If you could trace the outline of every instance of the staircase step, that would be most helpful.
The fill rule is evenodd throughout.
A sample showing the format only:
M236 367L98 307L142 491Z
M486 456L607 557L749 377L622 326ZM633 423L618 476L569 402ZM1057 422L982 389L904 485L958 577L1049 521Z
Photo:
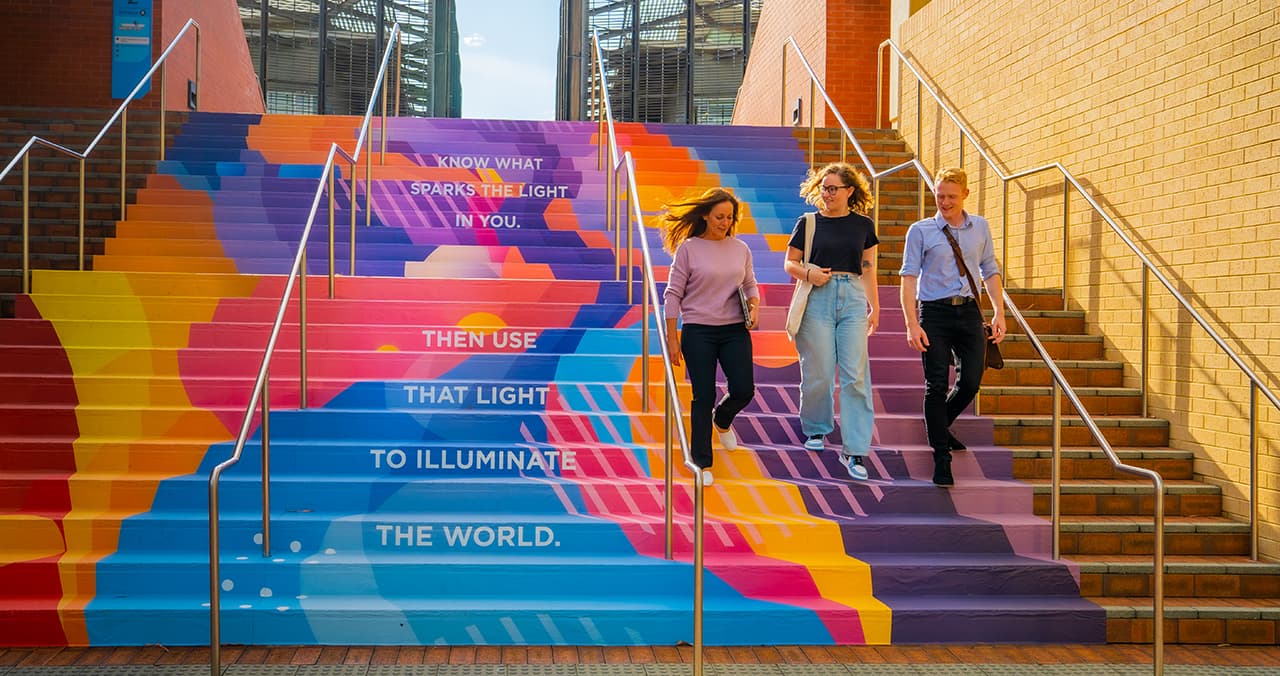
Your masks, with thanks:
M1235 645L1275 645L1280 635L1280 611L1272 599L1202 598L1191 599L1167 599L1164 608L1164 640L1168 643ZM1150 602L1140 598L1128 599L1108 599L1105 609L1107 616L1107 642L1112 643L1151 643L1153 639L1153 610Z
M1153 523L1150 517L1120 516L1064 516L1061 525L1061 550L1064 556L1070 557L1077 554L1100 555L1150 555L1153 547ZM1210 556L1242 556L1249 552L1249 526L1223 517L1168 517L1165 521L1165 546L1167 555Z
M1134 448L1112 447L1123 463L1158 471L1165 480L1193 480L1194 453L1177 449L1140 447ZM1135 478L1131 475L1118 472L1100 449L1080 448L1062 448L1062 470L1064 478L1077 479L1106 479ZM1023 446L1013 449L1014 476L1029 481L1050 479L1052 449Z
M1164 593L1166 598L1196 598L1273 599L1280 595L1280 564L1274 562L1254 561L1246 557L1229 557L1171 556L1165 558ZM1110 597L1150 597L1152 593L1151 581L1153 566L1151 556L1094 556L1074 555L1070 559L1079 565L1081 577L1081 593L1106 604Z
M1065 515L1153 515L1154 499L1150 483L1135 477L1131 480L1116 480L1064 481L1061 485L1061 513ZM1190 480L1166 480L1164 486L1166 495L1164 507L1166 516L1217 516L1222 514L1222 495L1219 487ZM1050 485L1046 482L1034 482L1036 514L1050 515Z

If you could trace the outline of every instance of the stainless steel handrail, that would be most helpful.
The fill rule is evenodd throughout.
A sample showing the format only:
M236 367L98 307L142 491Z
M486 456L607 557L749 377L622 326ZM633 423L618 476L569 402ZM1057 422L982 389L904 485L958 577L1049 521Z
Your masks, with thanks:
M597 81L604 114L600 116L597 138L598 146L598 166L603 170L606 148L598 142L608 139L606 219L614 234L615 280L621 277L616 271L620 263L621 229L624 215L627 222L627 283L628 303L632 303L633 272L631 238L634 226L640 242L642 253L642 285L646 292L642 301L641 383L640 396L642 412L649 412L649 323L661 305L636 182L634 159L629 151L619 157L613 116L607 94L608 90L602 49L597 31L592 31L594 52L592 88ZM693 637L693 676L703 676L704 526L704 481L702 471L692 460L678 395L677 382L666 340L665 322L658 317L656 324L664 371L664 554L666 559L673 560L674 493L672 430L674 425L684 465L694 476L693 509L694 580ZM618 194L617 185L619 178L625 178L623 195ZM628 208L621 214L624 202Z
M362 121L355 151L349 155L335 142L330 146L313 200L285 286L231 456L214 467L209 478L209 516L210 624L211 676L220 676L221 664L218 510L218 489L222 473L239 462L251 431L255 410L261 401L262 498L263 556L270 555L269 426L270 409L268 400L270 364L296 282L299 288L300 372L300 408L307 408L306 397L306 248L321 200L327 189L329 196L330 296L333 297L333 277L334 182L336 157L341 154L351 165L352 267L354 272L354 213L357 205L354 167L357 163L371 125L373 106L380 90L382 94L382 150L385 162L387 73L389 52L399 43L400 26L397 22L393 27L366 113ZM370 185L366 182L366 219L370 208ZM365 157L368 163L372 153L371 149Z
M1163 673L1163 647L1164 489L1161 477L1155 471L1131 466L1121 462L1074 391L1006 291L1002 295L1004 304L1053 375L1054 381L1053 434L1051 484L1051 501L1052 555L1055 560L1060 558L1059 536L1061 525L1060 501L1061 489L1060 467L1061 459L1061 436L1060 391L1065 392L1081 418L1102 447L1106 455L1116 470L1152 479L1155 492L1155 509L1153 565L1153 667L1157 676ZM793 38L789 38L783 48L782 101L785 109L786 59L786 45L793 47L810 76L810 164L814 153L813 93L816 86L839 123L841 130L841 158L843 162L845 137L851 140L875 182L877 203L879 178L909 167L916 169L921 187L918 212L922 218L924 187L933 190L934 184L928 171L915 157L883 172L876 172L832 100L818 81L816 74Z
M1142 398L1142 416L1148 416L1150 343L1149 338L1150 305L1149 278L1153 275L1168 292L1241 371L1250 382L1249 422L1250 442L1249 520L1252 560L1259 560L1259 524L1258 474L1259 458L1256 396L1259 391L1280 412L1280 399L1244 361L1178 290L1162 270L1145 254L1063 164L1057 162L1008 174L989 154L892 40L884 40L878 51L878 74L883 72L883 58L886 48L891 49L917 80L917 120L920 120L919 108L920 90L927 91L938 106L957 127L961 135L961 155L964 140L968 139L1002 183L1002 232L1003 260L1007 260L1008 240L1008 183L1041 172L1057 170L1064 179L1062 289L1064 308L1069 299L1068 253L1069 211L1070 186L1085 200L1096 215L1102 219L1142 265L1141 299L1142 335L1140 354L1140 386ZM877 120L882 119L879 82L877 88ZM917 122L917 152L921 149L922 125Z
M188 20L153 65L142 77L82 153L33 135L0 173L1 182L21 159L23 167L22 172L22 293L30 293L30 275L29 153L36 145L49 148L79 161L78 269L84 271L85 227L86 205L85 195L86 161L117 119L121 120L120 179L120 220L125 220L127 209L127 108L157 70L161 71L160 109L159 160L165 160L165 124L166 106L164 101L167 79L166 59L190 29L195 28L195 84L198 98L200 74L200 26L193 18Z

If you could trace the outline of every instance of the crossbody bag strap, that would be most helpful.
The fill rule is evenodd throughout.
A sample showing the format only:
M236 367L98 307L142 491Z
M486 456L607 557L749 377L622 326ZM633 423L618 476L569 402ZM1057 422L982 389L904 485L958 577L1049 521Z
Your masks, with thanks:
M808 267L816 225L816 220L814 212L809 212L804 215L805 221L805 235L804 240L803 263L806 268Z
M953 251L958 268L961 274L967 279L973 293L975 302L979 300L980 294L975 282L964 261L962 253L957 240L951 232L949 225L945 225L942 229Z

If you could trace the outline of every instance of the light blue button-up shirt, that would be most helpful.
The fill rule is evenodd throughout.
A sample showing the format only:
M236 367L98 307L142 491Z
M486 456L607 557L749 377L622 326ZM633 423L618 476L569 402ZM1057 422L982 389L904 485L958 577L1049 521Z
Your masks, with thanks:
M918 221L907 230L900 276L918 277L917 300L928 301L957 296L975 296L966 279L961 276L951 248L943 231L948 225L939 214L931 218ZM979 285L992 275L1001 274L994 253L994 246L989 226L985 218L965 212L965 220L962 226L951 229L963 253L968 271L980 273L974 280Z

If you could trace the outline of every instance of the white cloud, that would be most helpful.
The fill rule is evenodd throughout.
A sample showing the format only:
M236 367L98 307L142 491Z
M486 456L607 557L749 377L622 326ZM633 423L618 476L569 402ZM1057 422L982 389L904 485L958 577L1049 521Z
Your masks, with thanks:
M486 42L486 38L484 35L477 33L472 33L462 37L462 43L465 47L474 48L479 48L484 46Z

